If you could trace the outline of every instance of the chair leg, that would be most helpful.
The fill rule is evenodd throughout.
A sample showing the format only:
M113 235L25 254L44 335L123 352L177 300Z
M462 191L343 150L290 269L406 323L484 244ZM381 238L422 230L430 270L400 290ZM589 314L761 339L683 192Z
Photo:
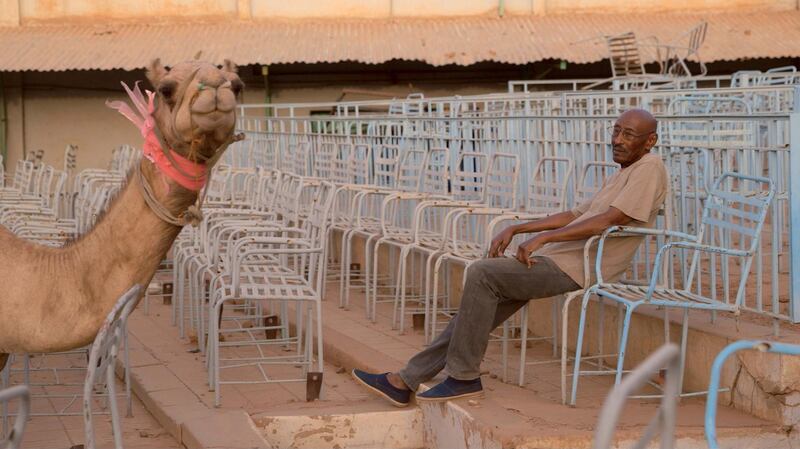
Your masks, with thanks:
M432 280L433 285L432 290L432 298L431 313L429 339L425 341L428 345L432 342L436 335L436 329L438 318L438 298L439 276L440 270L444 261L446 260L446 255L441 255L434 264Z
M552 334L551 338L552 348L552 357L555 358L558 356L558 326L559 322L558 317L558 308L560 301L561 296L557 296L552 298L551 308L552 312ZM526 325L527 323L527 317L526 319Z
M323 349L322 322L322 318L321 303L315 301L316 309L316 324L317 332L316 339L317 337L318 365L318 371L322 373L324 368Z
M598 353L600 356L604 355L604 331L605 325L604 321L605 310L604 303L604 299L601 295L598 299L598 333L597 337ZM600 357L598 360L598 365L602 370L604 363L604 358Z
M680 400L680 396L683 392L683 385L685 370L686 355L688 339L689 317L689 309L684 309L684 313L682 329L682 334L680 348L680 363L679 370L680 374L678 386L678 400Z
M115 365L114 361L115 357L112 357L106 370L106 385L110 409L112 425L112 432L116 449L122 449L123 445L121 424L117 406L117 398L115 384L116 378L114 370ZM86 398L83 400L91 400L91 398ZM85 419L92 419L89 417Z
M630 327L631 319L635 306L631 305L626 305L622 332L620 333L620 337L617 361L617 365L615 379L615 385L619 385L621 381L624 368L624 361Z
M372 318L373 323L377 321L377 316L376 309L377 311L378 291L378 266L379 256L380 240L378 239L374 244L372 254L373 254L372 267L373 276L372 280L371 305Z
M407 245L402 248L400 255L400 272L399 291L398 289L399 296L396 296L396 303L399 302L399 331L402 336L405 332L405 307L407 280L407 271L409 256L411 252L411 246ZM411 272L412 281L414 276L413 263L413 255L411 258Z
M174 288L173 297L175 292L177 294L178 281L179 263L180 259L178 254L176 254L173 260L172 280ZM177 325L178 308L177 306L178 300L174 297L171 306L171 323L173 326Z
M508 374L508 342L510 330L508 320L503 323L503 334L501 339L502 353L502 380L505 384L507 382Z
M520 313L522 313L520 334L521 348L519 360L519 377L518 384L520 387L524 386L526 362L527 343L528 323L528 302L522 308ZM553 325L555 326L555 321Z
M432 289L430 283L433 278L432 271L432 263L438 254L438 252L431 252L426 259L426 264L423 282L425 283L424 304L424 324L423 322L426 345L430 340L429 326L430 322L431 298L430 294Z
M575 406L580 369L581 357L587 312L588 302L593 290L589 290L584 293L583 300L581 306L581 313L578 328L578 334L576 344L575 360L574 364L571 397L569 405L571 406Z
M562 319L561 328L562 332L561 345L561 381L562 403L563 405L567 405L567 386L566 388L568 353L569 307L572 301L583 294L583 289L569 293L566 297L562 305Z
M349 241L348 232L344 231L341 238L342 244L340 255L340 286L339 290L340 298L340 307L347 309L348 300L350 275L350 268L348 245Z
M215 387L215 366L217 354L217 348L214 341L218 340L217 335L219 331L217 327L218 319L217 321L218 308L215 306L210 309L210 315L208 347L206 351L206 363L208 372L207 374L209 387L209 391L213 391ZM217 303L216 298L214 298L214 303Z
M219 300L219 304L214 304L213 313L215 319L211 321L214 322L210 325L214 327L214 332L212 332L210 336L213 345L212 356L213 383L212 383L215 396L215 407L219 407L221 404L220 372L220 367L221 359L219 351L219 330L216 326L216 317L220 312L220 308L223 302Z

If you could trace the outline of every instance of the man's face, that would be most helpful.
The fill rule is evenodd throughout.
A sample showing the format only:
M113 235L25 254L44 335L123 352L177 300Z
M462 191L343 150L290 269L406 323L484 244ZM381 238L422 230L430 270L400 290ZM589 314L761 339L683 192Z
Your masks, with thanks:
M615 123L611 132L611 140L613 148L613 160L624 168L639 160L643 155L647 154L655 144L657 140L656 130L654 124L633 111L629 111L621 115Z

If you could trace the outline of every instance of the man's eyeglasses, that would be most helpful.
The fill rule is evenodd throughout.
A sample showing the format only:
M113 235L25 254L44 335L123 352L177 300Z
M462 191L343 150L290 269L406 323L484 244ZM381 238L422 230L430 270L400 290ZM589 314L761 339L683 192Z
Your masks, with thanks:
M615 126L609 126L607 129L609 133L612 138L617 137L620 133L624 140L628 141L655 133L655 131L652 131L640 134L637 134L629 130L625 129Z

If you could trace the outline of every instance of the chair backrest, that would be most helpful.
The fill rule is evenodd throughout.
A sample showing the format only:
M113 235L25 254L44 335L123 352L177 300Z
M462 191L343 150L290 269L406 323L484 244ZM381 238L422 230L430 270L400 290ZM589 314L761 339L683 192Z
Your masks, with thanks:
M221 202L228 202L231 198L231 189L230 180L234 171L230 165L217 164L213 169L213 173L208 184L206 196L207 200Z
M681 145L719 148L724 147L753 147L756 143L756 128L752 121L736 119L692 120L671 120L666 122L666 130L664 143L672 145ZM712 114L729 115L749 115L752 111L752 105L746 99L735 97L718 97L689 95L675 98L668 105L668 113L675 116Z
M334 160L336 157L337 150L336 145L332 142L320 142L317 146L316 151L311 155L313 159L313 176L324 179L331 179L333 175Z
M311 158L310 145L306 140L293 145L289 144L290 151L289 151L292 158L291 163L291 170L299 176L309 176Z
M311 193L308 201L303 203L303 208L309 212L303 221L302 226L306 233L305 237L317 248L324 248L326 244L327 229L337 186L330 182L318 180L305 180L303 190ZM323 266L325 262L323 252L309 256L306 274L316 290L321 288L323 280Z
M450 178L450 154L448 148L431 148L426 154L424 171L422 177L420 188L422 192L443 195L448 193Z
M260 158L263 160L263 167L268 169L277 170L280 164L281 155L278 149L278 141L276 138L266 137L261 134L257 134L259 145L256 145L254 152L257 154L261 154Z
M359 184L363 185L372 183L371 171L372 163L372 147L367 144L354 144L349 152L348 165L348 182L355 184Z
M527 198L526 213L552 213L564 211L568 208L567 197L572 180L574 168L574 163L571 159L559 157L541 157L537 163L530 184Z
M63 170L68 174L75 170L77 166L77 157L78 145L68 144L65 149L64 158L64 166Z
M302 177L291 173L282 173L280 182L274 202L274 209L280 216L284 223L297 223L299 215L299 203L302 190Z
M397 177L397 184L395 188L400 191L411 192L419 191L423 187L422 180L428 158L426 151L419 149L406 149L401 155L398 168Z
M757 78L756 85L785 85L796 84L800 79L797 75L797 68L794 66L785 66L768 69L762 76Z
M120 345L124 343L125 339L126 325L128 317L133 310L141 293L140 285L135 285L122 295L107 316L96 336L90 350L86 376L84 383L83 402L83 410L86 442L85 449L94 449L95 445L91 410L93 392L97 384L104 384L108 393L109 409L111 415L113 435L116 449L122 449L122 432L115 389L116 375L115 377L116 360Z
M606 42L608 49L612 72L612 76L616 78L634 75L641 75L645 73L639 50L638 42L634 32L628 32L622 34L606 37Z
M597 161L587 161L584 165L577 186L575 198L575 205L590 200L602 187L607 179L619 170L619 165L613 162Z
M484 201L487 206L511 210L517 208L517 190L519 174L519 168L518 157L512 154L498 153L494 153L490 159L490 165L487 174L485 197Z
M280 172L276 170L259 170L256 188L256 198L254 207L256 210L267 211L273 210L278 190L279 190L282 177Z
M697 55L699 50L704 42L706 37L708 26L708 22L702 21L686 33L688 34L687 50L688 49L687 57Z
M12 185L11 187L24 193L30 185L34 170L34 166L33 162L26 160L19 160L16 165Z
M687 290L695 289L699 295L708 290L708 295L714 298L719 294L716 276L721 276L723 301L731 304L730 289L729 284L734 281L730 259L736 257L743 258L738 275L739 284L736 290L734 302L739 307L744 298L746 284L754 256L760 244L761 233L775 190L772 179L730 172L726 172L716 179L713 185L708 191L701 220L701 226L697 236L700 243L717 248L716 252L709 253L694 251L686 285ZM710 279L705 283L701 277L707 272Z
M742 70L735 72L731 75L730 88L741 87L747 87L751 85L757 84L757 80L761 78L762 72L758 70Z
M472 201L483 202L486 188L487 174L489 167L489 158L485 153L467 152L461 152L457 161L452 179L452 183L451 194L454 199L462 201Z
M378 151L375 155L374 159L374 185L382 187L395 188L398 183L398 175L400 152L399 146L385 144L380 146Z
M334 182L336 184L343 184L350 183L349 167L351 155L350 154L353 150L353 145L348 142L337 142L331 144L334 145L334 156L332 160L330 181Z

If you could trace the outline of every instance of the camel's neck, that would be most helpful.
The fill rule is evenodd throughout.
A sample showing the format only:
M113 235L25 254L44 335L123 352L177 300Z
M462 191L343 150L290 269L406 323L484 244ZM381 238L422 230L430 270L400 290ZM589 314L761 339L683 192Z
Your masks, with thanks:
M100 302L104 310L109 310L115 299L135 283L142 284L145 289L161 261L181 229L166 223L156 216L144 200L139 178L135 175L130 178L128 184L102 220L84 237L71 248L78 266L87 267L85 283L89 294L87 300ZM160 173L156 172L152 163L143 158L141 165L142 172L154 191L155 198L176 217L196 200L196 195L171 182L167 184Z

